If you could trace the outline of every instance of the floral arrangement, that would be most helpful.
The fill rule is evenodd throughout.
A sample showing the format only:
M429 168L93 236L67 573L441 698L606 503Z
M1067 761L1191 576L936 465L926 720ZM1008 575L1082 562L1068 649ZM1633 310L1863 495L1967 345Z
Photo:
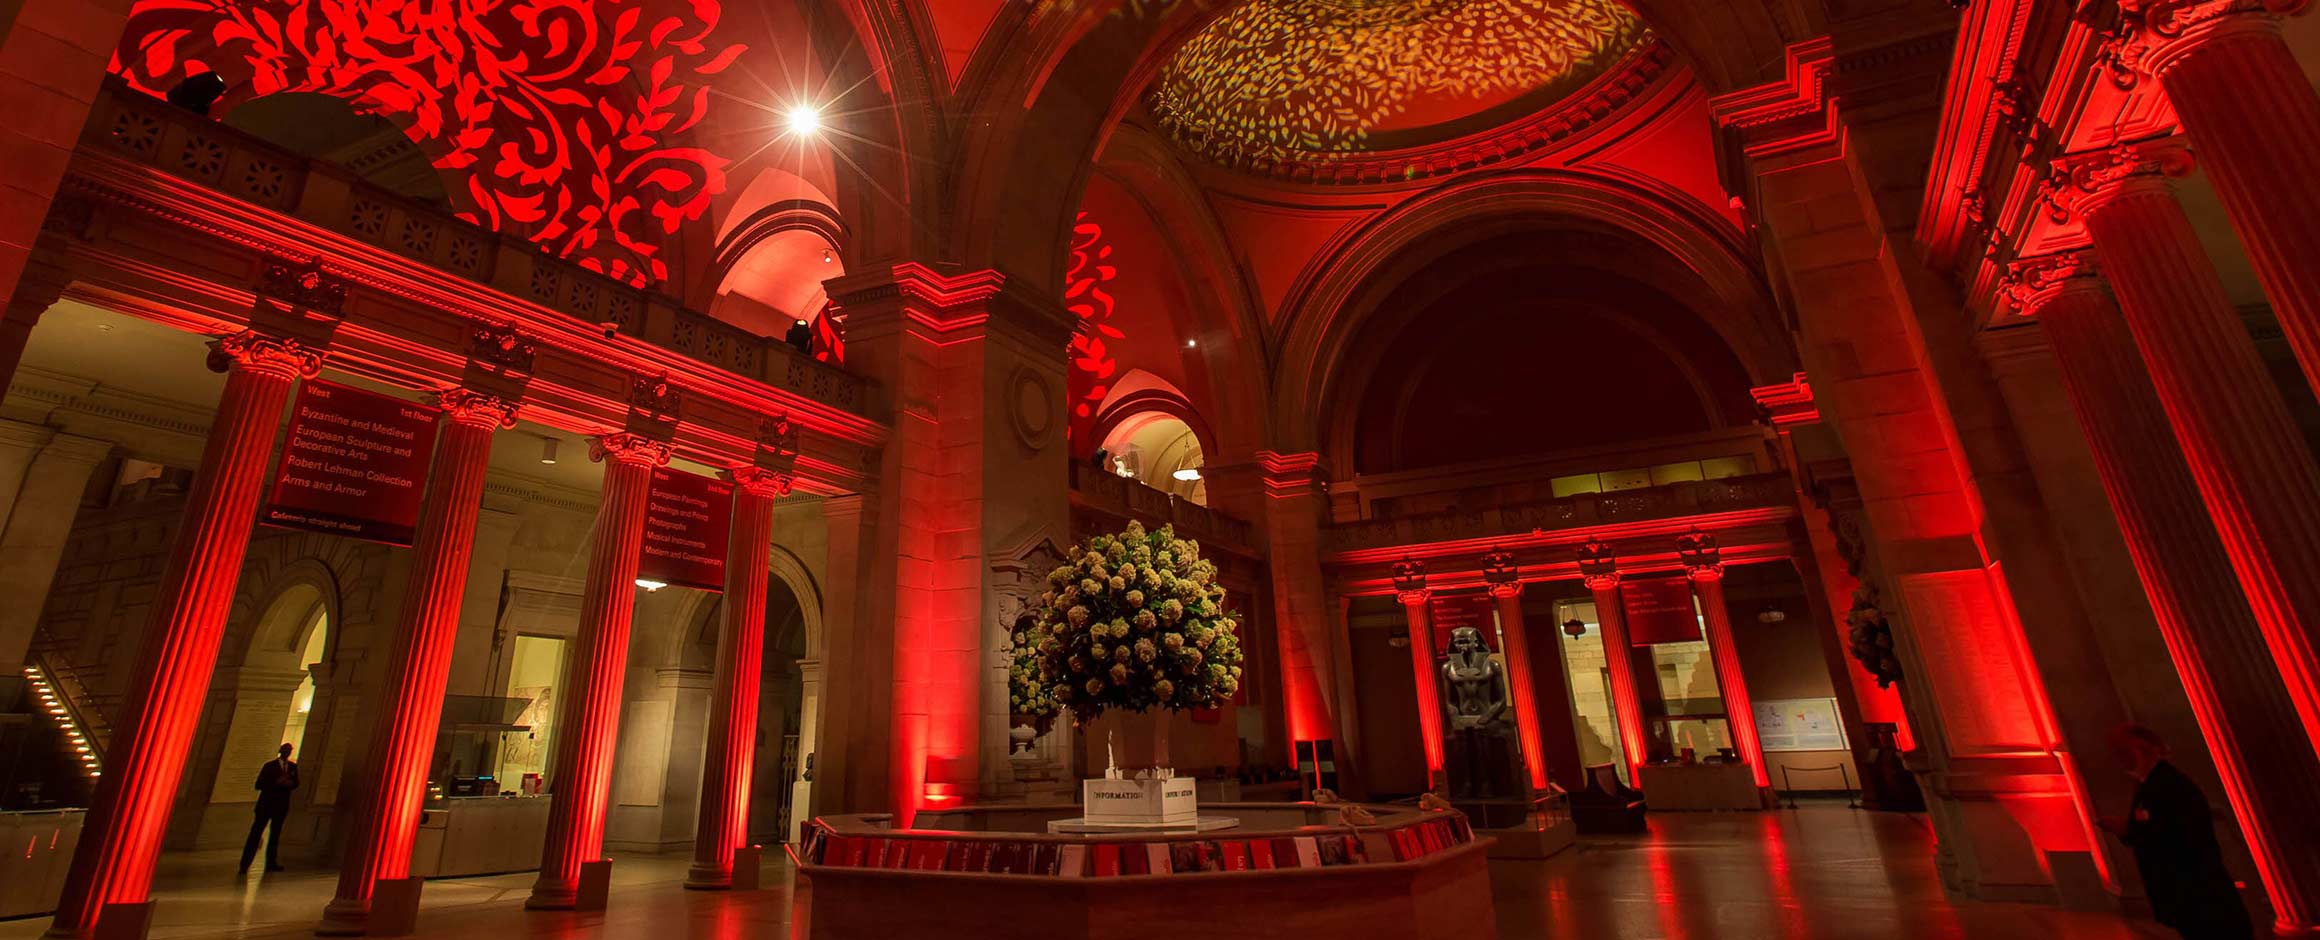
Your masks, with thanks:
M1873 587L1864 585L1855 591L1853 606L1846 614L1849 631L1849 651L1878 682L1880 688L1887 688L1903 679L1901 664L1896 654L1891 626L1878 606L1878 597Z
M1170 526L1151 532L1133 521L1119 536L1096 536L1067 554L1071 560L1049 574L1050 587L1013 635L1014 657L1010 672L1011 711L1021 714L1050 717L1066 709L1083 722L1109 710L1220 708L1239 688L1243 659L1234 615L1225 608L1225 590L1215 583L1215 565L1200 558L1198 542L1176 538Z

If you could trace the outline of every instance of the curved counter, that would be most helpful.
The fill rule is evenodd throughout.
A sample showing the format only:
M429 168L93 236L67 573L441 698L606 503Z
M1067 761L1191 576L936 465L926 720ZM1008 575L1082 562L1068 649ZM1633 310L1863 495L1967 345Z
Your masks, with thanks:
M803 936L824 940L905 936L1084 937L1121 935L1331 938L1484 937L1496 935L1485 854L1490 840L1476 836L1461 813L1368 804L1377 823L1353 828L1340 822L1338 805L1237 803L1202 806L1203 815L1236 817L1241 825L1222 831L1049 835L1046 823L1079 815L1075 805L973 807L920 813L927 828L894 830L884 815L820 817L808 825L803 844L793 853L808 890L797 919Z

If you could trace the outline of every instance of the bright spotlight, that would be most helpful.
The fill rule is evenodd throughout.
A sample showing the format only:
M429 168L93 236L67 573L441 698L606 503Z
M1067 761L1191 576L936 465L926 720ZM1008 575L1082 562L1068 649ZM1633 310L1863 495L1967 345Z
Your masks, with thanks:
M811 136L817 133L821 126L821 116L818 110L812 106L802 104L793 107L787 112L786 121L788 133L797 136Z

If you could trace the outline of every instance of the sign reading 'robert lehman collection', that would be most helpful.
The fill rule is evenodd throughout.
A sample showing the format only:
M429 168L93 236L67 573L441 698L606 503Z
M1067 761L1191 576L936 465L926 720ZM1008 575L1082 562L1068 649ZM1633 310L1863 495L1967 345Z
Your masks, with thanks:
M262 521L270 525L342 535L403 546L412 545L436 433L437 409L345 386L310 380L301 385Z
M655 470L649 495L638 579L714 591L722 591L730 521L732 484L664 467Z

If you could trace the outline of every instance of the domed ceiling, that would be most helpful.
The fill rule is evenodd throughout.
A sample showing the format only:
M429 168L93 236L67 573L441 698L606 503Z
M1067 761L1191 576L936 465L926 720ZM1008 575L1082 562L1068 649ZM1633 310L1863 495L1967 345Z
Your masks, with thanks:
M1471 134L1534 113L1601 74L1647 40L1648 29L1620 0L1252 0L1201 30L1165 64L1150 96L1160 127L1179 145L1225 165L1310 160L1420 146Z

